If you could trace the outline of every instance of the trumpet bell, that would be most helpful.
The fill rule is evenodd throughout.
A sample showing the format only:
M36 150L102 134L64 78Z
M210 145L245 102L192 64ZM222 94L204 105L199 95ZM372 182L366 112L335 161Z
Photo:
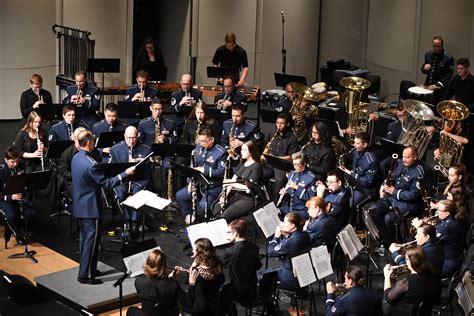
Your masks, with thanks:
M408 99L408 100L403 101L403 105L405 110L414 118L418 120L422 120L424 121L429 120L433 120L434 116L434 113L429 106L422 102L417 100Z
M445 100L437 104L437 110L440 115L444 118L451 121L461 121L465 119L469 116L470 112L466 105L460 102L453 100Z
M340 78L339 84L345 88L349 90L360 91L364 90L370 87L371 83L367 80L363 78L352 76L348 77L345 77L341 79Z

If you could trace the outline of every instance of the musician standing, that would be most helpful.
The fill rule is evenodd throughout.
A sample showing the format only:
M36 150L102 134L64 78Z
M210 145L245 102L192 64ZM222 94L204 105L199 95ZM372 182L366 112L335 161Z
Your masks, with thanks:
M323 197L328 204L330 202L331 208L328 214L336 219L337 227L337 233L348 224L350 205L349 207L350 192L345 186L344 176L341 170L335 169L327 173L326 187L321 181L316 185L316 193L318 197Z
M179 190L176 194L176 201L179 205L181 209L181 214L185 219L185 223L192 223L195 219L191 217L192 193L195 189L196 199L198 198L197 194L200 194L202 197L199 203L199 214L202 215L206 207L206 197L205 193L207 192L207 202L210 210L214 202L223 188L215 185L222 183L226 162L227 152L222 146L218 145L210 129L204 128L199 132L198 141L194 150L192 159L194 159L195 169L201 172L204 176L210 180L214 187L209 188L205 192L205 188L194 182L189 181L187 186ZM210 213L207 218L211 217Z
M443 97L444 91L453 73L454 60L452 56L444 50L444 42L442 36L437 35L432 38L432 44L433 50L426 53L425 54L424 62L421 68L421 72L426 75L425 86L430 90L434 91L435 95L435 104L441 101Z
M251 140L255 142L258 146L261 142L260 132L256 123L246 118L246 113L245 106L240 104L232 105L232 119L226 120L223 124L223 129L220 141L220 144L225 147L235 150L238 155L240 152L240 148L244 142Z
M248 74L248 62L247 55L245 49L240 46L236 44L236 37L234 33L228 32L225 37L225 44L217 48L211 63L215 66L224 67L230 67L239 69L239 72L241 69L240 78L236 86L243 86L246 78Z
M291 156L298 150L298 142L291 129L291 117L286 113L280 113L277 117L275 125L276 127L276 131L267 143L263 153L269 155L277 157L284 160L290 161L292 158ZM272 176L276 180L273 184L273 189L272 196L275 203L277 202L279 193L284 186L287 179L285 171L277 169L268 164L264 164L264 181L269 180Z
M373 219L379 230L380 239L385 240L385 245L388 246L395 240L395 222L399 221L408 216L418 216L423 209L423 202L418 184L418 178L424 176L424 170L418 159L417 147L410 145L403 150L402 159L398 161L393 171L393 175L388 179L390 183L386 183L381 186L379 192L381 200L375 203L371 206Z
M136 167L130 167L124 172L112 178L106 178L98 166L98 162L90 156L94 148L94 139L91 131L84 131L78 134L78 142L81 150L73 157L71 169L72 170L73 200L73 212L78 221L80 229L80 262L78 278L78 282L84 284L100 284L104 282L95 278L100 273L97 269L98 254L100 239L100 232L102 213L102 205L100 202L100 187L112 188L119 184L129 176L134 173Z
M190 114L196 103L202 101L202 92L192 87L193 83L191 75L187 74L183 74L180 80L180 90L176 91L171 94L171 105L176 113L175 123L178 131L178 135L181 135L184 124L186 119Z
M151 148L149 146L138 143L138 131L133 125L126 128L124 135L124 141L114 145L110 150L110 163L134 163L142 160L151 152ZM150 181L150 178L133 181L122 182L122 185L116 186L114 189L119 204L126 199L127 195L132 195L143 189L147 188ZM130 237L134 239L138 237L138 224L139 214L135 211L123 205L119 207L123 211L124 223L129 221L130 233ZM147 171L147 177L151 174Z
M47 90L42 88L43 84L43 79L41 75L35 73L31 75L30 82L30 88L22 92L20 100L20 107L22 116L26 119L30 112L38 108L43 104L52 104L53 102L51 93Z
M81 120L86 126L90 130L95 122L99 121L97 114L100 104L100 96L96 87L88 83L87 78L87 73L82 70L78 70L75 75L75 84L70 86L67 88L65 97L62 102L64 104L73 104L82 109L82 115Z
M381 182L380 179L379 163L378 159L374 153L368 150L369 136L366 132L359 132L355 134L354 145L354 150L352 152L352 169L350 170L344 166L340 166L344 172L354 178L358 185L355 188L352 192L353 207L358 207L360 203L364 202L377 196L378 189Z
M75 120L76 116L75 114L76 112L74 104L67 104L63 106L62 112L63 120L55 124L51 127L50 132L48 138L49 142L61 141L74 140L73 134L74 130L78 127L78 125Z
M301 152L295 152L291 157L293 161L294 171L288 175L288 182L285 187L280 190L280 194L284 194L287 192L289 195L289 201L282 205L281 210L282 214L287 214L290 212L298 213L304 220L308 219L308 215L306 203L315 194L313 187L315 180L315 175L306 168L307 162L307 157Z

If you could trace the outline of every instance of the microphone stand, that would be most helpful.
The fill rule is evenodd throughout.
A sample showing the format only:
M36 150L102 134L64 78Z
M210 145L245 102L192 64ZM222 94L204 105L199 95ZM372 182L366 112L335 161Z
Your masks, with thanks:
M119 304L120 316L122 316L123 298L123 281L130 276L131 272L132 271L128 271L122 275L113 285L113 287L119 287Z
M282 51L281 49L282 57L282 73L285 74L286 74L286 50L284 44L285 37L284 36L284 28L285 22L284 15L284 11L281 11L282 23Z

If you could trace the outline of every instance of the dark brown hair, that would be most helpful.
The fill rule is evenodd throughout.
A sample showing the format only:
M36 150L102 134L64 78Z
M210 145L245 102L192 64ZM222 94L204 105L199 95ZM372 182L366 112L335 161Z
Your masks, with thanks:
M198 265L203 265L209 267L215 267L221 264L214 248L214 247L209 239L205 238L200 238L195 241L196 251L194 259L195 259Z
M166 257L164 253L160 250L154 248L149 254L144 266L144 274L150 278L153 279L163 278L167 278L168 276L166 264Z
M299 214L295 212L291 212L287 214L286 213L285 217L290 223L294 224L297 230L301 231L303 227L305 222Z
M366 282L362 269L361 269L357 266L349 266L346 271L347 275L347 278L352 279L355 284L360 285L364 285Z
M247 224L245 220L243 219L236 219L229 223L229 228L237 233L240 238L246 238L247 232Z
M421 275L433 275L433 270L430 264L426 258L425 254L421 246L415 245L411 245L406 248L405 257L409 259L412 269Z

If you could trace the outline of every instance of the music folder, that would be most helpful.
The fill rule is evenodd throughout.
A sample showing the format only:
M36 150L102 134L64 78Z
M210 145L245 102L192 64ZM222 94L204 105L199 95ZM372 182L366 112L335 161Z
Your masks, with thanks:
M268 238L274 234L277 226L279 226L281 222L278 216L279 211L273 202L271 202L254 212L253 215L257 224L260 228L264 234L265 238Z
M101 132L96 141L96 147L99 148L104 148L111 147L117 143L118 143L124 140L124 131L113 131L109 132Z
M362 250L363 246L358 238L352 225L349 224L337 234L337 239L339 242L344 253L348 256L350 261L357 257L361 250Z
M46 158L49 159L53 159L60 158L63 152L73 144L74 144L74 141L70 140L65 140L67 141L60 141L50 142L48 146L48 150L46 154Z
M289 172L293 171L294 169L292 162L290 161L285 160L275 156L264 154L264 158L265 157L267 162L274 168L284 171Z
M330 255L327 249L327 246L323 245L312 249L308 252L292 258L292 265L299 283L300 287L304 287L311 284L315 283L318 279L322 279L329 275L333 273L332 265L331 264Z
M227 238L227 233L228 227L227 223L225 219L218 219L218 220L192 225L186 228L187 234L191 244L194 244L197 239L202 238L208 238L211 242L214 247L226 244L230 242Z
M140 243L136 243L128 245L124 245L120 251L125 265L127 269L127 271L131 271L131 277L135 277L143 274L143 268L147 258L150 252L155 249L162 250L157 244L155 239L151 238Z

